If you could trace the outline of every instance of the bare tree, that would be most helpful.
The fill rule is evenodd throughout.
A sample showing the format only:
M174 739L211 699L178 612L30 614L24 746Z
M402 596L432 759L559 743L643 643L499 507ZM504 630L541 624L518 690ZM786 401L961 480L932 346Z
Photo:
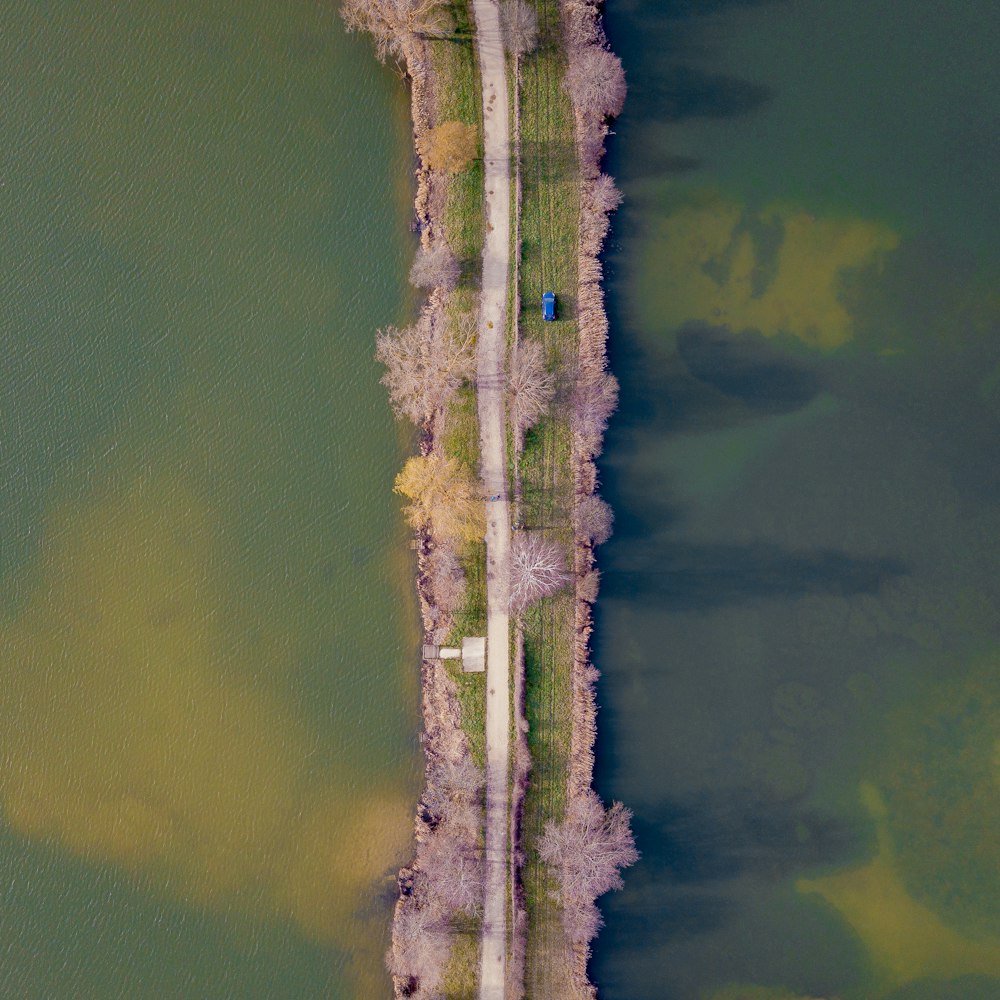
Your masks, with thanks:
M601 212L610 213L616 210L622 203L624 197L615 184L614 179L607 174L601 173L594 181L591 186L590 193L594 207Z
M386 963L392 975L414 980L422 996L434 996L443 976L452 946L452 938L443 915L431 906L420 906L412 899L406 901L393 922L392 947L386 956Z
M614 513L611 507L601 498L595 494L590 494L579 499L576 505L575 514L576 530L579 535L588 539L594 545L601 545L609 539L613 531Z
M603 372L597 379L580 383L575 387L572 398L572 419L573 427L586 451L593 457L600 453L604 433L611 415L617 407L618 395L618 383L614 376Z
M624 72L620 59L610 51L597 45L587 45L577 50L571 57L565 80L565 87L577 107L584 109L603 117L614 117L621 113L626 95L626 85Z
M428 776L427 786L422 800L426 808L441 822L445 822L454 827L471 827L473 840L478 832L481 811L480 795L484 782L483 773L467 756L456 762L448 760L435 764Z
M443 0L343 0L341 11L348 32L361 31L368 32L373 38L377 58L384 63L389 58L404 61L407 42L414 37L443 37L451 31L451 25Z
M508 52L519 58L532 52L537 47L539 34L537 11L527 0L506 0L501 4L500 15L504 41Z
M420 151L431 168L449 173L458 173L466 169L478 155L478 133L475 126L456 121L446 121L431 130L422 144Z
M618 801L605 811L596 793L589 789L586 794L573 799L567 808L564 821L560 824L548 821L539 845L539 852L544 861L555 868L564 907L589 902L610 890L623 888L620 870L635 863L639 857L630 827L631 812Z
M510 606L515 613L521 611L533 603L562 589L572 578L566 569L566 558L562 546L536 532L521 532L515 537L511 553Z
M540 341L522 340L517 343L511 356L508 384L508 403L515 431L520 443L524 433L538 422L547 410L555 394L556 382L554 374L547 369L544 346Z
M411 501L404 510L405 516L415 528L428 527L436 540L457 543L481 540L485 533L485 513L480 484L458 460L433 454L410 457L396 478L393 490L405 496Z
M473 346L473 334L466 329L448 330L425 314L416 324L401 328L390 326L379 332L376 341L376 358L388 369L380 381L388 389L393 408L398 416L405 416L419 426L431 417L433 413L445 407L458 387L473 376L475 365Z
M580 579L577 586L577 595L579 599L591 604L595 603L599 592L600 572L595 569L591 569L584 574Z
M461 605L466 593L466 578L456 553L452 545L443 542L436 545L429 554L426 569L434 602L439 609L449 615L455 612Z
M604 922L594 901L574 901L568 905L564 905L562 917L565 931L570 941L580 944L587 944L596 937Z
M453 833L445 826L440 828L425 841L418 845L417 858L430 897L448 914L459 911L473 917L482 910L484 887L484 866L482 856L474 838Z
M442 240L429 250L421 246L417 251L409 276L410 283L419 288L440 288L450 292L457 286L460 276L460 264L445 241Z

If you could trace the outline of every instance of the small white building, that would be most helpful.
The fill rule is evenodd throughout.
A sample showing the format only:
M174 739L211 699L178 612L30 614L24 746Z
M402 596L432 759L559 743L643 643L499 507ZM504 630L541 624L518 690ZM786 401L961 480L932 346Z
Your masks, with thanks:
M461 651L463 672L485 672L485 659L486 637L468 637L463 639Z
M485 651L486 641L485 637L467 637L462 640L461 648L451 647L441 647L430 644L423 645L422 652L423 659L432 660L461 659L464 673L485 672Z

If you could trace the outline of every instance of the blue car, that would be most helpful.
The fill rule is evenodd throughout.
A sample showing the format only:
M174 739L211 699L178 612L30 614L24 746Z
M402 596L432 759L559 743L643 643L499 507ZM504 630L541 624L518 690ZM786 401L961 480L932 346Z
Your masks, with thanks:
M542 294L542 318L546 321L554 321L556 318L556 297L554 292L549 291Z

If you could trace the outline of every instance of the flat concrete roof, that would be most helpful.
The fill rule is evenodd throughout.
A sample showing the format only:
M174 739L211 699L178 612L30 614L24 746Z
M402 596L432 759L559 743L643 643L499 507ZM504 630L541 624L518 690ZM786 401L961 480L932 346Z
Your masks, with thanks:
M462 664L463 672L485 672L485 655L486 641L485 637L467 637L462 640Z

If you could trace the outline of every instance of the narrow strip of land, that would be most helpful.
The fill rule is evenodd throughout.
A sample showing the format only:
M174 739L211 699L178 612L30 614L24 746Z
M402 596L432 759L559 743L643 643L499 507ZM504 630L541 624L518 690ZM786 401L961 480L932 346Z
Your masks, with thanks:
M511 537L505 454L506 434L504 373L506 329L505 317L508 288L510 216L510 158L507 82L497 0L473 0L483 100L486 232L483 253L482 289L479 321L477 371L482 473L486 495L499 498L487 501L486 553L487 557L486 787L485 851L486 879L481 955L480 1000L504 1000L507 958L508 780L510 718L509 625L509 570Z

